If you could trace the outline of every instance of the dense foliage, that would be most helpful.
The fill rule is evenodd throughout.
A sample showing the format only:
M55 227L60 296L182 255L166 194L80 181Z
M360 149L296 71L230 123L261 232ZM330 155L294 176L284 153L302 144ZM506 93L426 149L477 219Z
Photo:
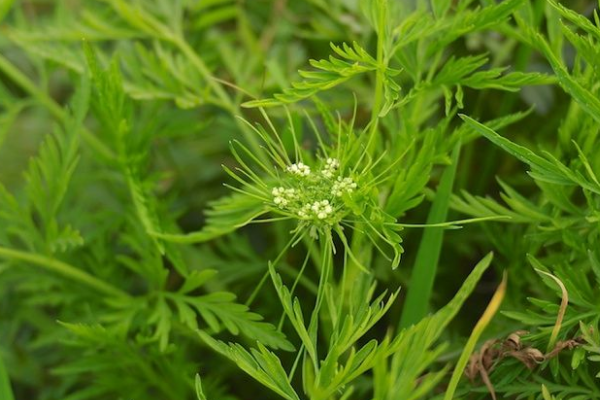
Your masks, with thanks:
M426 399L600 399L600 4L590 0L296 0L2 0L0 8L0 400L169 399L407 400Z

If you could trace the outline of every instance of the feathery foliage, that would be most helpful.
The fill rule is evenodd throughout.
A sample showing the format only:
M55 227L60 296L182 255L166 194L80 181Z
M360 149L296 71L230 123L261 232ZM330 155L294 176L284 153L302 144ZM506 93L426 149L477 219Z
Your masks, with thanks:
M251 398L300 400L401 399L600 399L600 49L599 3L591 0L456 0L306 0L298 1L168 0L6 1L0 4L0 320L0 399L171 399L226 400Z

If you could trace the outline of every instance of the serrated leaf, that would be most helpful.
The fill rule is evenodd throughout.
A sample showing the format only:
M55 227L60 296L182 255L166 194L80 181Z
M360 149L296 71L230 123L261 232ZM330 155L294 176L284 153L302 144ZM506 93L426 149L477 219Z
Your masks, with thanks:
M575 183L571 179L567 178L559 167L555 164L543 158L527 148L514 143L495 132L493 130L465 115L460 115L463 120L470 126L486 138L521 161L528 164L532 168L532 172L536 178L554 183L571 185Z
M198 331L198 336L214 350L225 356L237 364L239 368L259 382L284 398L288 400L299 400L298 396L291 385L289 380L279 360L276 355L269 351L259 342L257 344L259 350L252 349L251 354L238 344L227 344L217 341L202 331Z
M193 308L204 320L213 331L218 331L222 325L232 334L237 335L242 333L252 339L259 340L264 344L275 349L282 349L288 351L294 351L294 346L274 326L264 321L261 315L251 312L246 305L234 302L236 297L233 293L227 292L216 292L205 295L199 296L186 296L179 294L173 294L171 295L176 304L181 303L186 304L181 308L185 314L189 314L188 306ZM179 317L188 321L192 327L191 316L185 315Z
M206 270L200 271L194 270L189 274L184 283L181 287L178 292L182 294L187 294L197 289L203 285L209 280L213 278L218 272L214 270Z
M84 244L84 240L79 231L75 229L70 225L65 225L62 230L54 237L52 239L49 244L50 248L53 252L64 252L73 248L81 246Z
M169 339L171 328L171 321L172 313L167 303L164 299L159 299L156 303L153 311L148 318L148 322L155 325L154 336L151 338L158 341L160 350L164 352L166 350L169 343Z
M426 317L416 324L402 330L392 341L386 350L393 355L389 370L385 368L378 368L374 370L376 379L388 379L387 392L389 398L408 399L414 393L423 373L444 351L445 345L434 347L435 343L445 330L447 326L455 316L482 276L491 263L493 256L490 252L475 267L451 301L434 314ZM378 377L379 374L385 375Z
M573 97L584 110L598 122L600 122L600 100L596 95L586 88L574 77L569 73L563 63L554 53L545 39L540 35L529 28L525 30L531 43L535 46L542 52L549 62L557 76L559 82L563 89Z
M299 70L300 75L305 80L292 83L292 87L284 90L283 93L275 94L272 99L250 101L242 104L243 107L266 107L297 102L310 97L318 93L332 88L344 82L353 77L369 71L375 71L378 67L377 61L363 48L358 43L354 42L351 46L344 42L340 47L332 43L330 45L334 53L342 59L330 56L328 60L310 60L311 66L315 68L315 71ZM398 72L390 69L388 73L393 74Z
M207 212L207 224L202 230L184 235L178 234L171 234L156 232L150 233L154 236L163 240L176 243L196 243L205 242L219 237L232 232L237 229L248 224L258 217L268 212L263 203L260 199L240 193L236 193L211 203L211 208Z

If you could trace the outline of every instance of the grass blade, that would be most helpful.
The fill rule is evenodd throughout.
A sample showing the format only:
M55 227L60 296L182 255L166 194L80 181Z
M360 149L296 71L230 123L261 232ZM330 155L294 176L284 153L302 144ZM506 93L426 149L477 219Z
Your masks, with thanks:
M426 315L435 277L443 240L444 229L437 227L427 227L424 232L423 237L420 243L412 275L410 288L408 292L400 323L402 329L418 322ZM427 224L436 224L445 222L447 216L460 150L459 143L452 152L452 164L448 166L441 178L437 193L428 216Z

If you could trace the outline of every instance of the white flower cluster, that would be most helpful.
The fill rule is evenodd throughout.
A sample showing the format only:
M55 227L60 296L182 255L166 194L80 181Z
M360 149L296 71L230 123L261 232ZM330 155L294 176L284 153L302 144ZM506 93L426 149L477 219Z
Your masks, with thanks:
M287 167L287 171L292 174L300 176L306 176L310 175L311 172L310 167L301 162L299 162L291 165Z
M291 201L296 197L296 190L292 188L287 189L283 187L275 187L272 191L273 198L273 202L281 208L286 207L289 203Z
M327 199L320 201L316 201L311 204L305 204L302 208L297 214L302 218L308 218L314 215L319 219L323 220L329 216L333 213L333 208Z
M351 193L357 188L357 184L353 180L352 178L348 177L343 178L338 176L336 183L335 181L333 185L331 191L332 194L337 197L341 197L345 193Z
M326 164L322 170L321 171L321 172L325 177L330 179L333 178L333 177L335 173L338 169L340 165L339 160L338 160L334 158L327 158L326 160Z
M334 224L345 216L347 212L343 202L339 198L346 194L356 191L358 185L352 178L341 175L341 168L340 161L335 158L325 158L317 169L318 173L311 173L311 168L304 163L300 162L287 166L286 172L302 179L301 180L291 179L282 181L283 186L278 186L271 189L272 205L278 208L288 215L293 215L304 221L311 223L315 227Z

